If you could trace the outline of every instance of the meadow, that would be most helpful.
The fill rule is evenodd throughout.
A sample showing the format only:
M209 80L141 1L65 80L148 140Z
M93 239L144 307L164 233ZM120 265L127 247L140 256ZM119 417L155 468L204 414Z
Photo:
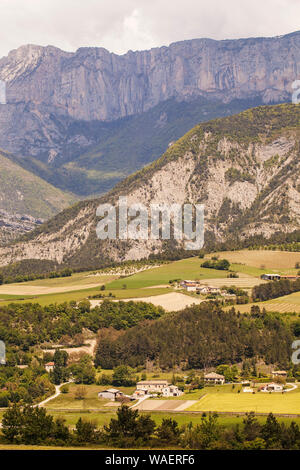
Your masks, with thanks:
M174 292L173 287L169 284L169 280L180 279L199 279L202 283L218 287L235 285L235 286L249 291L256 285L263 282L260 277L264 273L295 274L299 271L295 267L296 262L300 262L300 255L294 252L263 250L239 250L241 251L223 252L206 255L205 259L215 256L228 259L231 263L230 269L238 273L238 278L227 278L229 272L199 267L204 260L197 257L179 260L141 271L129 276L122 276L93 272L75 273L71 277L39 280L23 283L4 285L0 286L0 305L5 305L11 302L37 302L44 306L54 303L61 303L73 300L77 302L101 294L117 299L145 299L149 296L149 301L153 301L153 297ZM255 304L261 307L265 307L267 311L277 311L281 313L300 313L300 294L296 293L281 298ZM252 304L238 306L241 312L249 312ZM173 309L176 302L175 296L172 303L167 302ZM163 303L163 297L158 297L157 301ZM105 290L101 291L102 285L105 285ZM179 304L184 306L184 302Z
M297 390L285 393L265 393L259 392L254 394L252 393L226 393L221 390L213 391L204 395L198 402L190 407L187 411L200 411L207 412L211 411L222 412L248 412L253 411L256 413L269 413L269 412L285 414L300 414L300 398L299 387Z

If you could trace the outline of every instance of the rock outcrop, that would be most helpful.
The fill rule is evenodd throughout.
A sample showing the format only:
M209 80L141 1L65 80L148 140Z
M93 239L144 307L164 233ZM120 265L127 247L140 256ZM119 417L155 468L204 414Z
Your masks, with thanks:
M0 60L0 79L6 82L7 104L0 106L0 148L21 154L42 155L48 164L53 164L60 152L66 129L76 121L110 121L147 111L163 101L173 98L180 100L192 99L200 96L213 100L217 99L226 102L236 99L251 99L258 96L263 104L291 100L292 82L300 77L300 31L284 36L269 38L257 38L217 41L209 39L198 39L180 42L146 51L129 52L120 56L109 52L103 48L80 48L74 53L65 52L52 46L45 47L30 45L21 47ZM76 143L84 148L94 142L78 131ZM47 157L43 154L47 147Z

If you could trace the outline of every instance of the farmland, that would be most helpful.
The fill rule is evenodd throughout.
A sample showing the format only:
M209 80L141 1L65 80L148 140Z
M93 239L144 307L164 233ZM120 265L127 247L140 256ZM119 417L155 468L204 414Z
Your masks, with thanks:
M120 276L117 271L113 273L95 272L75 273L71 277L37 280L29 282L13 284L7 284L0 286L0 305L4 305L10 302L37 302L44 306L54 303L68 302L72 300L78 301L100 295L101 286L106 285L103 295L118 299L144 300L162 306L167 310L178 310L194 302L199 303L200 299L192 296L187 296L185 292L179 293L169 284L169 280L180 279L197 279L204 284L219 288L232 285L250 291L255 285L265 282L259 277L264 273L296 274L295 263L300 261L300 254L281 251L259 250L242 250L238 251L216 253L215 256L228 259L231 264L230 269L237 273L238 278L228 278L228 272L200 267L203 260L196 257L181 260L162 264L161 266L151 267L127 276ZM285 297L262 303L255 304L266 308L269 311L277 311L282 313L295 312L300 313L300 296L296 293ZM240 312L249 312L252 304L239 305ZM205 260L210 258L214 255L206 255ZM95 300L93 304L100 303Z

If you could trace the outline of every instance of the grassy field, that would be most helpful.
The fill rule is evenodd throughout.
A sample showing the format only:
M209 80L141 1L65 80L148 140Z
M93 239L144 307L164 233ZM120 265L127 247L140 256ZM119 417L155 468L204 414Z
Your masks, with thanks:
M88 298L88 296L93 296L101 293L107 297L110 291L115 297L111 298L122 299L127 299L139 297L149 297L149 290L143 289L123 289L109 290L102 292L98 286L97 288L83 289L61 293L57 293L29 296L18 296L4 295L0 294L0 305L6 305L13 302L22 303L30 302L33 303L38 303L43 306L49 305L51 304L69 302L73 300L78 302ZM158 295L170 292L170 289L159 288L155 289L151 289L151 295Z
M84 386L86 393L86 397L83 399L76 399L75 394L77 388L81 386L70 383L69 392L65 394L62 393L54 399L45 404L45 408L53 410L55 409L74 410L79 410L100 409L108 412L111 408L104 405L113 403L110 400L100 399L97 397L99 392L109 388L109 386L87 385ZM123 393L131 395L135 389L135 387L118 387Z
M251 274L256 275L262 274L260 268L262 268L263 273L267 269L268 271L275 272L283 270L294 270L296 261L300 263L300 253L283 251L259 250L239 250L241 251L221 252L213 255L217 255L221 258L225 258L232 263L237 263L254 268L258 268L257 271L253 270Z
M201 268L200 265L203 261L197 257L177 261L138 273L126 278L115 280L107 285L107 289L117 289L121 288L123 284L126 284L128 288L141 288L168 284L169 280L176 279L200 279L227 278L227 272L215 270L213 269Z
M143 271L127 277L120 278L116 275L97 275L93 272L77 273L68 278L46 279L23 283L0 286L0 305L5 305L11 302L37 302L44 306L53 303L61 303L73 300L79 301L100 293L100 286L105 284L107 289L103 292L106 296L111 292L115 299L130 299L151 297L173 292L172 287L168 287L170 279L198 279L204 283L219 287L232 285L249 290L263 281L259 277L265 272L288 274L294 274L298 271L294 267L296 262L300 260L300 254L280 251L258 250L241 250L243 251L224 252L218 253L219 258L227 258L231 263L231 269L239 273L239 278L227 278L228 272L199 267L204 260L195 257L177 261ZM300 297L297 293L279 299L257 304L265 307L268 311L291 312L300 312ZM239 306L240 312L250 312L251 304ZM209 254L206 258L213 256Z
M223 412L248 412L253 411L257 413L270 413L268 412L287 414L300 414L300 398L299 387L296 391L288 392L284 394L280 393L242 393L230 393L221 390L213 391L202 397L199 402L191 406L187 411L201 411L206 412L210 411Z
M244 305L238 305L237 307L239 311L243 313L250 312L252 305L259 306L261 309L264 308L269 312L278 312L284 314L290 313L294 313L299 314L300 312L300 292L295 292L295 293L267 301L263 302L252 303Z

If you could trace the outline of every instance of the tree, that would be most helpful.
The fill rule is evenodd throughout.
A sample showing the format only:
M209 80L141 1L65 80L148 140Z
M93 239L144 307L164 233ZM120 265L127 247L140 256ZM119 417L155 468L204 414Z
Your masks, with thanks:
M180 434L180 430L176 421L170 418L164 418L160 426L157 428L156 433L159 440L164 443L172 444L176 445L178 443Z
M95 423L91 421L84 420L80 417L76 424L75 434L77 442L82 443L89 443L96 442L99 436L97 432L97 427Z
M267 447L273 447L279 440L280 442L281 433L281 429L280 425L275 416L271 413L269 413L266 422L262 427L261 435L266 442L267 443Z
M76 387L74 397L75 395L75 399L81 400L85 398L87 394L87 392L86 387L82 386L78 387Z
M22 422L22 414L20 408L15 404L10 408L4 412L2 422L2 432L6 439L10 442L15 442L19 436Z
M120 365L114 369L114 371L112 379L112 384L116 386L131 386L136 384L136 381L134 375L134 371L128 366L124 365Z
M2 273L0 273L0 285L2 285L4 281L4 277Z
M90 384L94 383L95 381L96 370L95 369L92 358L87 354L85 354L81 357L79 362L70 366L70 370L75 380L75 383Z
M255 416L254 412L249 412L251 413L246 413L246 417L243 420L243 433L247 441L251 441L259 437L261 427L258 421Z
M45 407L43 408L26 406L23 410L22 425L20 431L22 441L27 444L36 444L44 442L48 438L52 435L54 428L54 424L52 415L47 415Z
M131 446L134 442L136 446L138 442L141 444L149 441L155 429L155 422L150 418L152 417L146 415L140 416L138 410L133 410L124 405L122 405L117 412L117 419L112 418L109 424L104 426L105 433L108 440L121 447L126 447Z

